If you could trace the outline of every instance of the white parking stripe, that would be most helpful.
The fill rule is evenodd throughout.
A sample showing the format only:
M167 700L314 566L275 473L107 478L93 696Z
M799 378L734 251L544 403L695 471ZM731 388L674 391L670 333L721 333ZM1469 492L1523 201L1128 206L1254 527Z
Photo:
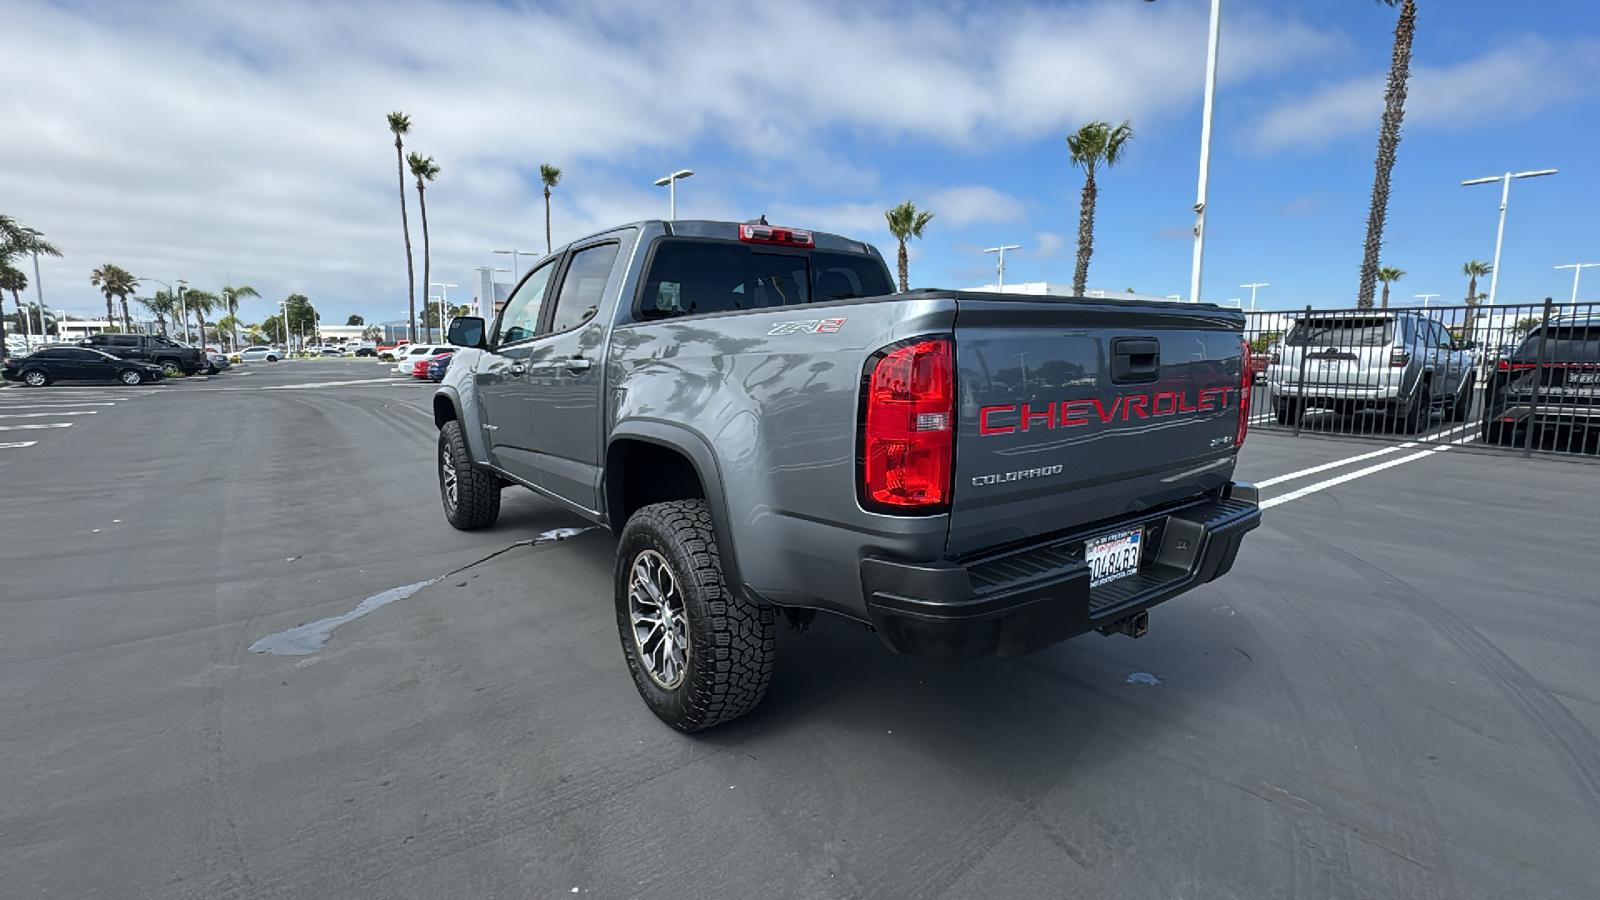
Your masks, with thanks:
M1316 483L1284 495L1261 501L1260 508L1266 509L1372 474L1441 452L1448 450L1449 446L1441 446L1420 451L1411 455L1392 460Z
M78 415L88 415L97 414L100 410L67 410L65 411L18 413L0 413L0 419L29 418Z
M64 428L71 427L73 423L51 423L47 424L0 425L0 431L44 429L51 428Z
M1256 483L1258 488L1263 488L1301 477L1318 473L1346 465L1396 452L1402 447L1394 446L1344 459L1336 460L1332 462L1274 477Z
M0 449L4 449L23 448L35 445L37 441L23 441L19 442L10 442L0 443Z
M0 401L0 409L12 410L21 409L37 409L74 408L96 406L114 406L116 401L90 401L12 405Z

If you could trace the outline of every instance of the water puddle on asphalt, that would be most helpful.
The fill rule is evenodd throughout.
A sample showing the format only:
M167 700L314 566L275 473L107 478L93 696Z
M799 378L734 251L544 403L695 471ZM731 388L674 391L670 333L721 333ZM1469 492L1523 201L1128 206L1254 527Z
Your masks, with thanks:
M363 617L391 603L408 598L423 589L461 572L490 560L514 549L568 539L597 527L590 526L581 528L566 527L547 531L534 538L518 542L444 574L427 580L389 589L367 598L351 611L342 615L303 624L263 638L249 648L251 652L288 656L309 656L323 649L339 626Z

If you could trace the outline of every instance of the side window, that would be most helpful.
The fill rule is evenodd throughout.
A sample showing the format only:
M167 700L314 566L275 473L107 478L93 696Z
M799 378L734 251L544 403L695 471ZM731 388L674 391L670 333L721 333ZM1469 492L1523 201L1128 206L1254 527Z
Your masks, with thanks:
M135 335L113 335L108 338L108 343L113 346L126 347L137 347L139 344L139 338Z
M598 309L620 246L614 242L585 248L574 254L558 294L550 333L559 333L575 328L591 319Z
M502 346L535 337L549 280L555 268L555 259L528 275L516 292L507 302L502 311L495 342L496 346Z
M1449 340L1448 335L1440 324L1434 321L1429 321L1428 325L1429 337L1429 346L1437 348L1443 348L1449 344Z

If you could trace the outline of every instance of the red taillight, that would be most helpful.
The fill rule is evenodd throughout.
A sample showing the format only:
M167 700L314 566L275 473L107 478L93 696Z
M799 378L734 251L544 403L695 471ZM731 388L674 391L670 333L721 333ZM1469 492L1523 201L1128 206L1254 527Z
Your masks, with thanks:
M1242 343L1242 375L1238 421L1234 445L1236 449L1244 443L1248 432L1254 360L1248 341Z
M814 247L813 232L754 224L740 224L739 229L740 240L746 242L772 244L801 247Z
M1394 348L1391 353L1391 359L1390 366L1396 368L1402 368L1408 365L1410 361L1410 353L1406 349L1400 348Z
M954 424L954 371L951 340L947 338L921 339L882 353L868 376L863 424L862 485L865 505L888 511L933 511L948 504L951 491Z

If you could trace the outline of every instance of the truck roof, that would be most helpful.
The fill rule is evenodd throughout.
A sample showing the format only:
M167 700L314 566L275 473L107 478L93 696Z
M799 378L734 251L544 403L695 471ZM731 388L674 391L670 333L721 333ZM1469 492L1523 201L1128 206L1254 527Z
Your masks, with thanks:
M590 234L564 245L563 250L570 246L626 228L637 228L643 230L659 229L669 236L705 238L733 241L740 241L740 224L756 224L714 220L672 220L650 219L627 223ZM814 249L882 256L873 245L836 234L813 230L800 225L775 225L770 227L805 231L813 235Z

